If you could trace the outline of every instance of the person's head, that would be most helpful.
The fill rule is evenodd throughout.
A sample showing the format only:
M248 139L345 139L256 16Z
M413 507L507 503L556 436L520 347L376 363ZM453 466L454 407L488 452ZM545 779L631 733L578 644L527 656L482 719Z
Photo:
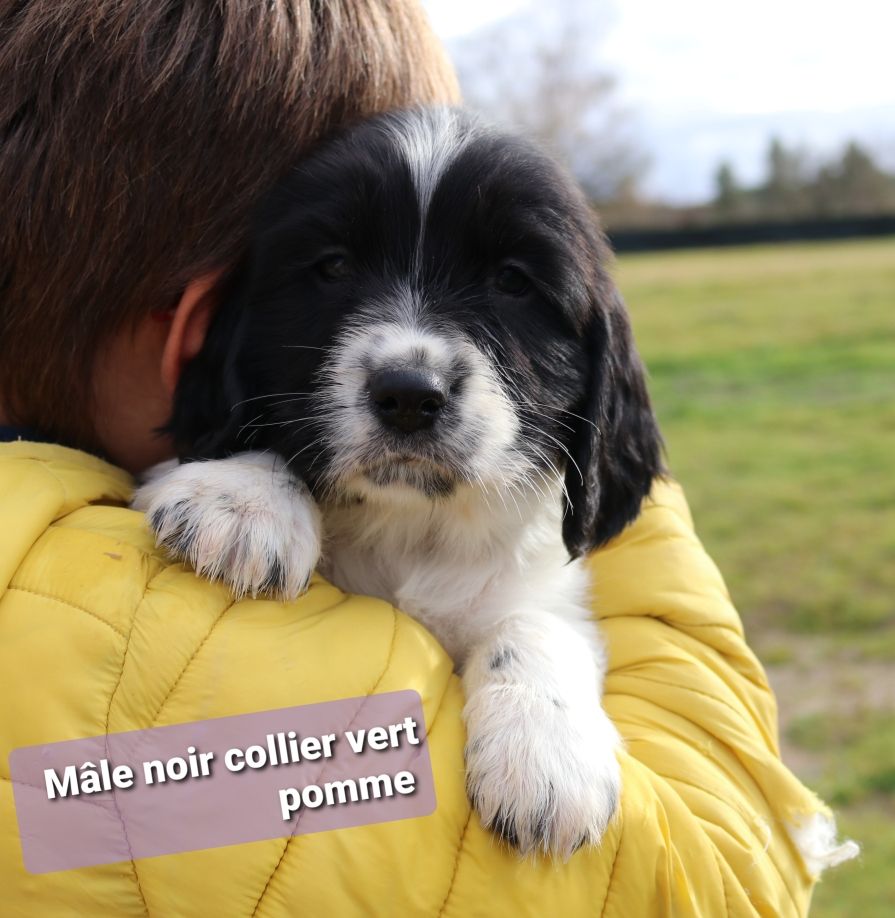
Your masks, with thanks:
M39 428L64 443L102 451L135 470L167 454L165 442L152 443L152 431L164 421L180 365L200 348L208 314L207 281L239 255L252 207L289 164L332 127L375 112L422 103L455 101L457 93L453 72L431 34L417 0L218 0L82 0L76 3L32 0L5 5L0 13L0 280L0 406L7 419Z

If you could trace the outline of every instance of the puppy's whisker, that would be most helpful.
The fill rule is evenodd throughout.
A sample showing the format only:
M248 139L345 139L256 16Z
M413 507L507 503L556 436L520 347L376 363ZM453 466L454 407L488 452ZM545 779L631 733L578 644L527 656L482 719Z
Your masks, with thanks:
M263 413L255 416L252 421L248 422L240 427L237 432L237 438L239 438L246 429L251 427L254 423L256 421L263 416Z
M570 503L566 487L560 474L554 463L534 444L529 444L533 451L553 470L560 485L563 497ZM533 471L537 473L541 479L545 488L549 491L550 485L546 477L540 468L534 465Z
M503 488L494 486L493 489L496 494L500 499L505 512L508 512L508 506L504 497ZM491 486L485 482L480 473L476 473L476 480L480 482L484 494ZM486 498L486 503L490 509L490 504L488 504Z
M534 401L526 401L524 408L540 408L566 415L581 421L593 427L598 434L602 433L600 427L593 421L573 411L558 406L541 403ZM507 382L512 383L519 372L503 364L497 359L493 352L489 350L489 357L493 366L504 374ZM563 424L559 420L548 415L542 416L559 424Z
M299 349L320 351L326 353L331 353L335 349L332 347L326 347L303 345L288 344L280 346L286 349Z
M516 490L522 495L529 497L533 492L538 498L537 502L539 505L545 502L546 496L541 487L529 473L523 473L519 478L510 485L510 490Z
M285 398L272 403L269 407L273 408L304 401L310 400L314 398L314 394L308 393L308 394Z
M533 487L537 487L538 491L542 498L542 502L547 502L552 500L551 487L558 480L562 491L564 486L561 478L556 471L555 465L550 461L548 457L544 456L545 463L557 474L557 478L553 482L545 475L544 470L535 464L531 464L529 478ZM536 485L531 475L537 475L542 485Z
M250 422L243 427L249 427L256 429L270 427L286 428L298 424L306 424L321 423L323 418L311 416L302 418L290 418L282 420L259 423Z
M505 512L510 512L503 493L511 486L505 480L498 484L486 482L480 472L476 472L473 476L473 481L478 484L482 496L490 514L494 512L488 497L488 492L491 491L499 498Z
M582 470L571 454L567 447L557 438L543 430L540 430L529 425L530 429L543 436L555 443L559 450L566 456L578 473L581 480L581 484L584 485L584 478Z
M543 412L532 410L531 405L533 403L527 403L522 410L530 412L535 415L546 419L574 433L574 428L570 425L555 418Z
M302 396L306 396L310 393L298 392L281 392L279 393L268 393L244 399L231 406L230 412L243 405L255 401L271 398Z
M513 494L513 490L509 489L507 492L515 507L521 523L524 521L524 516L518 502Z
M487 486L484 482L480 474L476 474L475 480L479 486L480 492L490 515L494 513L487 495Z
M308 450L316 446L320 445L326 441L326 435L321 435L321 436L312 441L293 454L285 464L285 468L288 468L294 460Z
M535 402L529 402L530 405L544 408L568 415L585 423L591 426L596 430L598 434L602 435L602 431L598 425L592 421L572 411L554 406L550 406Z
M534 442L529 442L528 445L532 450L549 468L554 474L558 483L563 484L563 475L551 458L538 446ZM542 470L538 469L539 473Z
M567 507L571 509L572 503L563 475L552 460L539 448L532 442L528 442L527 447L555 474L554 484L558 485L560 489L560 493ZM533 466L535 472L540 475L549 491L550 486L543 474L543 471L536 465Z

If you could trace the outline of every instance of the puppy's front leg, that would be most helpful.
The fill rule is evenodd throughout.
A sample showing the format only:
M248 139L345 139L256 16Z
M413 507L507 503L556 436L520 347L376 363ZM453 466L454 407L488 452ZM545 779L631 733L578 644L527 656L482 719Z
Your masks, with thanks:
M153 468L133 498L132 506L144 512L157 540L173 557L188 561L200 575L226 582L237 597L267 591L283 598L293 598L303 592L318 561L321 548L321 515L306 486L289 473L281 459L268 453L242 453L226 459L184 463L166 462Z
M573 624L555 615L534 612L519 612L504 619L469 653L463 675L467 701L464 714L467 725L467 781L470 797L484 824L497 832L525 854L539 852L566 858L584 843L598 843L617 807L621 782L615 754L620 739L599 701L602 674L595 645Z

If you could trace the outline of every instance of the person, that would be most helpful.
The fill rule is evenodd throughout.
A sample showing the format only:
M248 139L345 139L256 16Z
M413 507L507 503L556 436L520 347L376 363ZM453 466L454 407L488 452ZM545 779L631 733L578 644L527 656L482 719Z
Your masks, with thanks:
M289 163L334 127L385 109L458 100L456 79L416 0L218 0L23 0L0 11L0 403L0 770L0 883L4 915L125 914L179 915L376 914L804 914L818 870L852 852L834 845L830 814L779 762L774 700L716 571L695 537L682 492L672 482L659 485L637 522L592 559L611 659L605 702L624 738L622 811L599 846L582 849L565 865L519 858L480 827L463 789L462 696L446 655L419 626L379 600L343 596L319 578L296 603L233 599L157 551L139 514L126 508L136 474L173 453L162 427L181 368L198 352L214 307L214 281L239 252L252 206ZM8 764L9 752L21 746L410 688L422 697L439 805L429 817L34 876L22 864Z

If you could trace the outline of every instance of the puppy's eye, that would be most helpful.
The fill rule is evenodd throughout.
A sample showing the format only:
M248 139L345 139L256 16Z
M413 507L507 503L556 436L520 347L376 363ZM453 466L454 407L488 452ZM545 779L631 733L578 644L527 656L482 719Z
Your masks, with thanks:
M511 265L504 265L496 274L494 283L497 290L504 294L512 296L521 296L528 292L531 286L531 282L525 273L520 269Z
M351 275L351 265L347 256L343 253L339 252L335 252L327 255L320 259L314 266L316 272L323 281L334 282L344 280Z

